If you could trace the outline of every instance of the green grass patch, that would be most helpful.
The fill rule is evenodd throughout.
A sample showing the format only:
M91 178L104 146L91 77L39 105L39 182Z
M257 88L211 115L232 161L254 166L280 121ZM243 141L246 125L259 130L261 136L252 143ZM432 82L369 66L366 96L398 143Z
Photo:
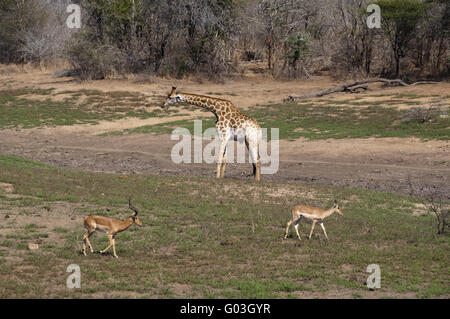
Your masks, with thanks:
M2 114L0 118L0 128L12 128L16 127L29 128L42 126L71 125L81 123L95 123L99 118L98 114L70 106L62 102L55 102L50 100L40 101L21 98L13 96L0 97L0 110Z
M405 110L400 110L391 105L402 104L417 105L421 102L397 99L388 99L381 101L360 101L348 99L344 101L324 100L315 102L303 102L299 104L279 104L259 105L251 108L245 112L256 119L262 128L266 128L270 139L271 135L270 128L279 128L279 138L292 140L302 137L310 139L346 138L393 137L415 137L426 140L436 139L441 140L450 140L450 108L442 109L443 116L439 116L430 121L423 122L403 120ZM194 120L183 120L139 127L122 131L106 133L102 135L143 134L171 134L175 127L182 127L188 129L193 134ZM214 127L216 119L212 115L203 119L203 129Z
M249 113L259 121L262 127L271 128L279 128L280 139L295 139L302 137L313 139L342 138L394 137L417 137L423 139L433 139L448 140L450 136L450 118L437 117L433 121L424 123L402 121L403 111L390 107L375 105L356 108L338 105L319 105L311 103L308 104L279 104L267 105L252 109ZM449 108L443 112L449 113Z
M427 96L412 94L404 94L384 95L375 95L387 98L380 101L362 101L358 98L339 101L323 99L312 101L308 100L298 104L279 104L259 105L249 109L246 113L258 120L261 126L267 129L270 138L270 128L278 128L280 139L296 139L300 137L311 139L345 138L392 137L415 137L426 140L434 139L445 140L450 139L450 125L449 108L441 110L443 115L426 122L403 122L404 111L396 108L396 104L421 105L419 101L413 100ZM113 120L130 117L143 119L155 117L173 117L174 121L153 125L149 125L123 131L106 133L102 135L141 134L171 134L175 127L187 128L193 134L194 120L175 120L176 116L182 115L179 110L192 110L191 106L163 110L148 103L145 96L137 92L118 91L106 92L91 90L65 91L54 93L54 89L39 89L24 88L12 90L0 90L0 128L13 128L18 127L27 128L47 126L82 124L96 124L100 120ZM211 115L203 120L203 131L215 125L215 117ZM72 95L63 102L52 100L52 97L61 94ZM31 99L30 95L41 95L44 99ZM207 94L220 95L220 92L210 92ZM80 97L85 97L84 101L80 102Z
M145 96L139 93L127 92L102 92L95 90L63 91L53 94L53 89L45 90L24 88L13 90L0 90L0 111L2 115L0 118L0 128L13 128L17 127L28 128L47 126L69 125L80 124L95 124L102 120L114 120L129 117L135 117L143 119L154 117L166 116L166 112L154 107L156 105L147 103ZM69 94L72 96L62 101L55 101L52 97L60 94ZM39 99L31 98L30 95L41 95L44 99ZM82 102L77 101L83 96L87 98Z
M412 211L419 200L398 194L358 189L307 184L271 183L229 179L219 180L197 177L173 177L134 175L124 179L120 175L76 171L40 165L23 165L27 160L16 159L17 164L10 158L6 161L0 155L0 181L13 184L17 193L39 198L51 207L54 201L87 204L86 214L109 207L108 217L125 218L129 215L128 196L132 196L134 205L139 209L143 227L134 226L116 237L118 261L110 254L90 254L86 257L80 254L84 227L78 218L71 226L42 228L38 220L19 226L9 223L7 227L17 227L17 235L0 237L0 250L9 257L0 265L0 297L8 298L15 297L84 298L94 296L143 296L153 298L295 298L306 293L319 291L324 296L338 289L343 297L364 298L371 294L364 284L368 276L366 266L375 263L381 266L381 294L392 297L413 296L424 298L448 297L450 280L448 252L450 236L435 234L433 215L413 216ZM333 215L324 221L330 240L326 240L321 229L316 227L312 240L297 241L293 227L287 240L282 240L286 223L290 216L290 208L294 203L329 208L335 199L339 200L345 216ZM68 290L65 285L67 264L78 263L82 272L82 289ZM101 233L92 236L91 241L96 251L109 245L106 236ZM44 241L41 251L28 251L25 245L30 238ZM311 223L302 222L299 228L303 238L310 232ZM17 202L0 198L0 205L15 210ZM48 242L54 236L60 239L56 242ZM10 222L14 222L15 214L10 213Z
M44 163L32 160L19 157L12 155L0 155L0 167L8 168L9 167L21 168L46 167L50 167L49 165Z

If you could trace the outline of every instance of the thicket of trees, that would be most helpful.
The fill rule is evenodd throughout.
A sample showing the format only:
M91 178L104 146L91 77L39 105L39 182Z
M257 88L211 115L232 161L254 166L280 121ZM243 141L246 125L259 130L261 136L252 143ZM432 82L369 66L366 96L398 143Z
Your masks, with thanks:
M337 77L384 76L445 76L449 74L450 60L448 55L450 20L450 1L443 0L197 0L0 0L0 63L21 63L51 61L58 58L66 60L85 78L101 78L128 73L148 72L152 74L182 77L188 74L200 74L216 77L238 71L238 62L242 60L265 60L272 76L282 78L307 77L314 72L328 70ZM78 29L67 29L67 7L71 2L81 5L82 28ZM381 6L381 29L369 29L366 22L367 7L371 2Z

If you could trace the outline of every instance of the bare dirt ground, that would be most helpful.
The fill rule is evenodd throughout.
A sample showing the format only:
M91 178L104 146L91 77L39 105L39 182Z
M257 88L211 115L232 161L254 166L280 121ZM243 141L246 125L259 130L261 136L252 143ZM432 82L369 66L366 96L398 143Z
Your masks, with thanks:
M442 194L450 194L450 168L448 163L450 148L449 142L434 141L424 142L413 139L393 139L377 139L327 140L309 141L302 139L292 142L280 141L280 160L278 173L270 175L263 175L262 180L267 181L307 182L345 186L359 187L377 190L409 193L408 176L410 176L414 187L424 193L428 192L431 187L436 186ZM175 164L171 159L171 149L179 141L172 141L168 135L135 134L131 135L102 137L83 133L66 133L59 131L57 135L53 129L34 129L23 131L2 131L0 142L0 153L17 155L62 167L101 172L114 172L124 174L151 174L173 176L202 176L215 177L216 164ZM227 163L226 177L251 179L251 164Z
M417 139L394 138L380 139L364 139L321 140L315 141L300 139L292 142L280 140L280 158L279 171L272 175L263 175L263 181L308 182L365 188L386 191L409 193L408 175L418 192L426 193L433 187L438 187L440 193L448 197L450 193L450 143L446 141L432 141L424 142ZM12 154L49 163L53 165L90 171L117 172L124 174L151 174L189 176L193 175L215 177L215 164L174 164L170 156L171 148L179 141L171 141L168 135L137 134L118 136L96 136L101 133L170 121L175 118L151 118L147 119L124 119L112 122L102 122L98 125L79 125L20 130L4 130L0 132L0 154ZM34 88L55 88L57 92L68 90L93 89L104 91L124 91L140 92L152 97L163 97L173 84L186 91L214 95L229 99L242 109L259 104L281 101L291 93L309 93L338 84L329 77L314 77L310 80L277 81L263 77L250 69L242 78L229 79L222 83L199 83L195 81L187 81L164 79L151 79L144 83L132 79L79 82L71 78L53 78L50 72L34 71L0 74L0 84L6 88L17 88L26 86ZM366 95L369 100L378 94L443 94L450 91L450 83L442 83L434 85L380 89L379 85L372 85ZM251 165L247 164L227 164L226 178L250 178ZM356 96L340 93L331 96L344 99ZM187 118L195 118L206 113L192 112ZM176 117L181 120L187 117Z

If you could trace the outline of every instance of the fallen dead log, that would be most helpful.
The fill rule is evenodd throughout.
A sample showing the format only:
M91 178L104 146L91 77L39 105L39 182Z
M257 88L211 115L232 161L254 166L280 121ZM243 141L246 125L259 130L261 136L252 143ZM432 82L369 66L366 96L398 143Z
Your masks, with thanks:
M301 95L291 95L283 101L286 102L293 102L295 99L306 98L320 97L329 94L346 91L354 92L354 89L360 88L364 87L363 84L377 82L381 82L385 83L389 85L397 84L403 86L411 86L423 84L434 84L440 82L428 81L418 81L411 84L406 83L400 79L371 78L363 80L349 82L327 89L313 93L309 94Z
M353 93L358 93L366 91L369 88L365 85L355 85L357 86L350 87L345 90L346 92Z

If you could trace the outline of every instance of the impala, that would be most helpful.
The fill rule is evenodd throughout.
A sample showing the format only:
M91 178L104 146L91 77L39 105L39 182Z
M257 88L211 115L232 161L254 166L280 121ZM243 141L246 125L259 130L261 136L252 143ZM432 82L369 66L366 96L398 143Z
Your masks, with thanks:
M327 210L325 210L315 207L297 205L292 208L292 219L288 221L284 238L285 239L287 238L289 230L291 224L295 222L295 230L298 237L301 241L301 238L298 229L299 224L302 218L312 220L312 226L309 238L310 240L316 223L318 222L322 228L326 238L328 238L323 222L324 219L329 216L335 212L340 213L338 214L343 215L343 213L340 209L338 204L335 199L333 207Z
M134 213L127 219L122 221L108 217L100 216L89 216L84 219L84 226L87 231L83 238L83 254L86 255L86 242L93 254L94 251L91 244L88 238L96 231L105 232L108 237L110 245L99 253L105 253L109 248L113 247L114 258L118 258L115 248L115 235L119 233L128 229L131 225L135 224L139 226L143 226L141 222L137 216L139 211L131 204L131 198L129 198L129 207Z

